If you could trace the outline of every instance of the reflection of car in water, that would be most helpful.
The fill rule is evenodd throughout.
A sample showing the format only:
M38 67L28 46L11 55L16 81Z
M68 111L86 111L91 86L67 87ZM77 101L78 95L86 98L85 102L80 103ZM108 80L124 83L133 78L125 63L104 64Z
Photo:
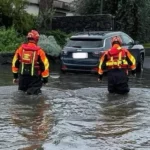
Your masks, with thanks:
M136 108L137 103L135 99L130 95L126 95L112 94L108 94L106 98L108 99L105 101L103 101L103 105L101 105L102 107L101 106L100 121L102 118L102 123L101 125L101 121L96 124L95 133L95 134L97 137L108 136L121 136L133 131L134 130L134 126L136 115L132 115L136 113L137 113Z
M46 104L45 101L44 97L42 95L37 97L32 95L33 96L26 96L22 95L22 100L20 101L16 101L16 104L14 109L13 107L11 111L13 124L18 127L19 127L19 134L28 140L29 144L30 145L23 148L25 150L31 150L39 148L42 148L42 141L46 140L51 129L53 124L53 120L51 114L48 114L47 112L50 108L50 104Z
M99 59L103 52L104 51L110 48L111 48L111 38L114 36L119 36L122 40L123 45L121 46L126 48L132 53L136 60L137 64L137 71L140 72L143 70L143 65L145 53L145 50L143 46L136 41L133 40L130 36L123 32L105 31L94 31L92 32L86 32L78 33L72 36L63 49L61 55L61 70L62 72L69 71L80 71L97 72L99 61Z

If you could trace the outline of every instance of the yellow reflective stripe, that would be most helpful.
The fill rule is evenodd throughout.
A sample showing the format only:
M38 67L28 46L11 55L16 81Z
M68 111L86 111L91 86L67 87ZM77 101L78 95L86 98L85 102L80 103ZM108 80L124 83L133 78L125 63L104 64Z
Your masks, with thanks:
M136 65L136 61L133 55L131 55L131 54L128 50L127 55L128 57L132 63L132 65Z
M106 66L112 66L113 64L113 62L106 62Z
M49 62L47 58L45 57L44 61L43 61L45 68L45 69L42 73L42 77L48 77L49 75Z
M120 51L119 54L119 56L118 60L119 58L118 62L118 66L121 67L122 61L122 51Z
M113 61L113 57L111 55L110 61Z
M125 59L121 61L123 62L122 63L126 65L128 65L128 63Z
M36 52L34 50L33 55L32 63L31 72L31 76L33 76L34 72L34 68L35 60L35 56Z
M44 62L45 70L49 69L49 63L47 58L45 58Z
M122 59L122 52L120 52L119 55L119 61L123 60Z
M20 66L22 66L21 70L21 74L23 74L24 67L24 63L22 63L22 65Z
M111 66L115 65L119 66L123 64L124 65L128 65L128 62L125 60L120 60L116 61L110 61L106 62L106 66Z
M100 59L100 62L98 68L98 72L99 74L103 74L103 71L101 67L104 61L105 54L104 53Z
M12 72L14 73L18 73L18 69L15 65L17 60L18 60L18 54L16 53L13 58L12 63Z
M15 64L17 60L17 55L15 55L12 62L12 66L15 67Z
M118 50L119 50L123 49L119 46L117 49Z
M24 66L24 62L22 62L21 65L21 74L23 74ZM24 49L22 49L21 59L23 59Z
M130 60L131 60L134 65L136 62L135 58L131 55L130 56Z

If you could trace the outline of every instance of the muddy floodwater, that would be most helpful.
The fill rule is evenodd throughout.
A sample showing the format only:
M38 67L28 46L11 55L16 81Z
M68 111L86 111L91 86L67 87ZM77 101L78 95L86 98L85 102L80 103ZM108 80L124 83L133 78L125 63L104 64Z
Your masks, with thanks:
M126 95L109 94L107 90L107 78L105 75L102 83L97 83L97 76L93 74L73 73L61 74L57 68L53 67L48 85L42 88L43 94L38 96L29 96L17 91L17 85L12 85L12 76L9 65L1 66L0 77L0 149L5 150L150 150L150 69L147 61L143 73L137 75L136 79L129 75L130 94Z

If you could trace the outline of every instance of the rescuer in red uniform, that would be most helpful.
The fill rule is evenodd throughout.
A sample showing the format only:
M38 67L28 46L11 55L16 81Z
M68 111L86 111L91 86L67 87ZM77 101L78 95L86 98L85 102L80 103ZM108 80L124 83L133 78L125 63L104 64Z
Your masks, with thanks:
M37 94L41 93L41 89L42 85L47 83L48 82L49 70L49 62L43 49L41 49L38 45L37 47L37 43L39 39L39 34L37 31L33 30L32 30L27 34L27 38L28 42L24 44L21 45L15 52L15 54L12 61L12 67L13 77L14 75L13 83L16 83L18 80L18 86L19 84L18 90L20 90L25 92L28 94Z
M102 79L104 70L107 70L108 84L108 90L110 93L114 93L123 94L128 93L130 90L128 84L128 71L130 67L132 75L136 76L136 61L132 54L126 49L121 47L122 43L122 41L120 37L118 36L116 36L112 38L112 48L105 51L101 58L100 59L98 70L98 76L99 74L98 81L101 81Z

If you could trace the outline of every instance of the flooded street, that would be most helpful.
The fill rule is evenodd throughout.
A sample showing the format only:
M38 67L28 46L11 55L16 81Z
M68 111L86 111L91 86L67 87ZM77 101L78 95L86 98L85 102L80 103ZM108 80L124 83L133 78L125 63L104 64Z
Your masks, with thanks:
M12 85L12 74L9 65L1 66L0 79L0 124L0 149L5 150L149 150L150 148L150 71L149 62L150 64L150 59L147 58L144 65L144 73L138 74L136 78L129 76L130 93L128 95L108 94L107 87L107 77L105 76L102 83L97 83L97 76L93 74L70 73L64 74L60 74L58 69L53 66L48 85L42 88L43 94L38 96L28 96L17 91L17 85Z

